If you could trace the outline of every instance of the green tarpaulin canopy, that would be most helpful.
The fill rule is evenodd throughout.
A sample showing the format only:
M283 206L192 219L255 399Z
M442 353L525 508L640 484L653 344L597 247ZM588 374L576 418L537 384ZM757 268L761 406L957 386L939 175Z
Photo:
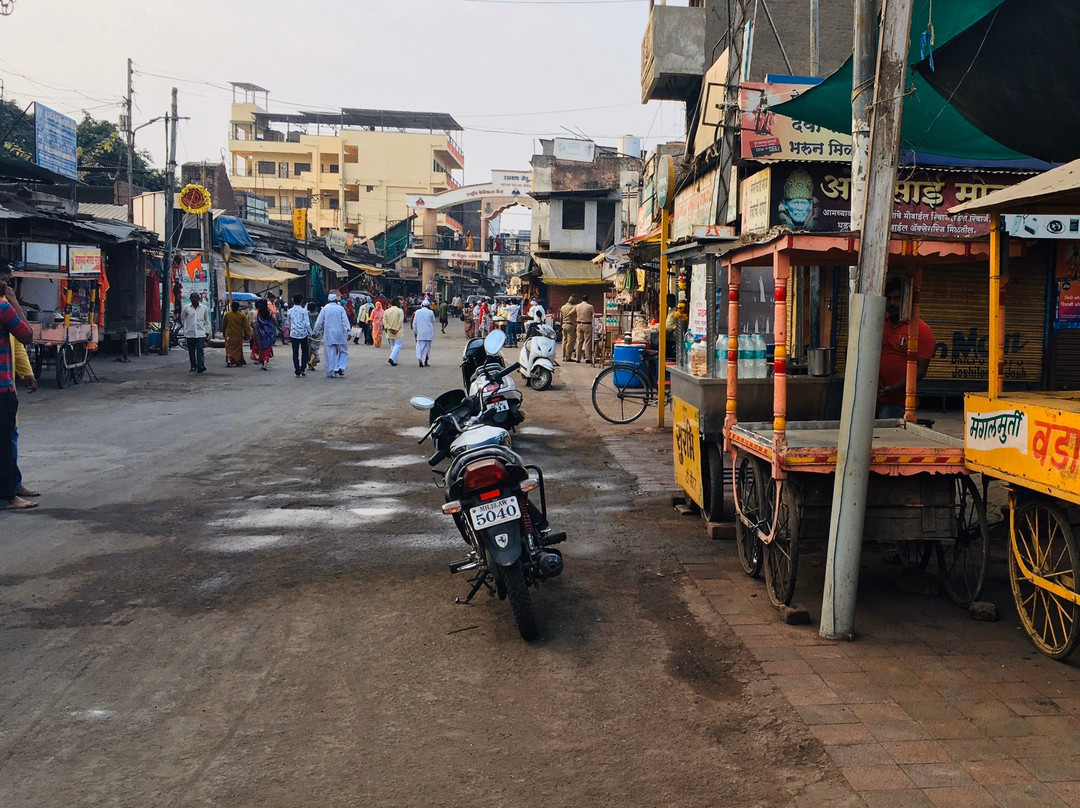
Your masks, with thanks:
M1005 0L915 0L912 17L906 86L914 91L904 101L901 135L901 148L913 151L976 160L1016 160L1030 156L1007 147L987 136L970 123L909 66L922 60L920 44L924 34L932 24L937 48L956 36L1002 4ZM773 108L777 113L845 133L851 133L852 58L823 82L794 99Z

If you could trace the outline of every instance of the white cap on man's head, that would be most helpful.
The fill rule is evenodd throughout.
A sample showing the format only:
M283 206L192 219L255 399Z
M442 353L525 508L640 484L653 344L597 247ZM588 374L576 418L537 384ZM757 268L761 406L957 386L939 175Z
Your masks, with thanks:
M328 301L331 302L336 302L338 299L338 295L335 293L330 293L328 296Z

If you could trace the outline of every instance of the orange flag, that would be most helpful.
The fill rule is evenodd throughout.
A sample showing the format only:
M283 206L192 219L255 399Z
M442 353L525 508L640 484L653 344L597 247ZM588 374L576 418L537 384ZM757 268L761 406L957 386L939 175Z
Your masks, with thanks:
M202 263L201 256L197 256L186 264L186 269L189 277L193 282L195 279L196 273L202 271Z

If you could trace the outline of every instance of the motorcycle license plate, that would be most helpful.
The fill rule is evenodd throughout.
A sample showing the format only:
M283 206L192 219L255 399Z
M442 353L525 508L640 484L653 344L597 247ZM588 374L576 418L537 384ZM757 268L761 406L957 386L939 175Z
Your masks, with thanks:
M478 530L488 528L503 523L520 519L521 515L518 499L514 496L510 496L474 507L470 509L469 515L473 528Z
M501 400L493 403L494 411L501 412L507 412L509 409L509 402L505 400Z

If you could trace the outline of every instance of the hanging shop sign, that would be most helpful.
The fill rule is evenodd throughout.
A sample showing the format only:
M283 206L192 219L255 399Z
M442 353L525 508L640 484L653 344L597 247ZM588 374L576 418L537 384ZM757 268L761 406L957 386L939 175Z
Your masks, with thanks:
M98 277L103 269L103 260L100 248L70 246L68 252L68 272L70 276Z
M699 410L675 396L672 400L673 406L673 446L675 478L678 485L700 506L704 506L701 456L700 419Z
M742 159L766 161L790 160L811 161L850 161L852 153L852 135L832 131L819 126L774 113L770 108L792 99L819 83L822 79L788 76L768 76L769 81L744 83L740 86L741 132Z
M904 171L895 186L891 231L895 235L936 240L962 240L984 238L990 233L990 215L982 213L950 215L947 209L964 202L979 199L991 192L1016 184L1022 177L996 174L991 182L975 172L937 172L930 170ZM796 231L841 232L850 230L850 170L848 166L828 166L808 164L770 166L770 226L784 226Z
M199 184L187 184L179 194L179 204L182 210L189 214L203 214L210 210L212 202L211 196L208 190Z
M1080 278L1058 280L1057 284L1058 288L1057 303L1055 315L1055 329L1080 329Z
M400 267L398 270L399 277L404 280L419 280L420 276L419 272L419 268L413 267Z
M711 224L715 220L714 211L715 172L710 172L682 189L675 197L671 229L671 240L679 240L692 234L694 226Z
M742 182L740 188L740 206L742 217L742 232L747 233L763 232L768 230L770 222L771 200L771 181L772 173L771 169L767 168L749 177Z
M1003 227L1010 236L1026 238L1053 239L1080 239L1080 214L1074 215L1041 216L1030 215L1009 215L1003 216Z
M341 230L330 230L325 238L326 244L328 249L334 252L345 254L353 245L355 241L355 235Z

